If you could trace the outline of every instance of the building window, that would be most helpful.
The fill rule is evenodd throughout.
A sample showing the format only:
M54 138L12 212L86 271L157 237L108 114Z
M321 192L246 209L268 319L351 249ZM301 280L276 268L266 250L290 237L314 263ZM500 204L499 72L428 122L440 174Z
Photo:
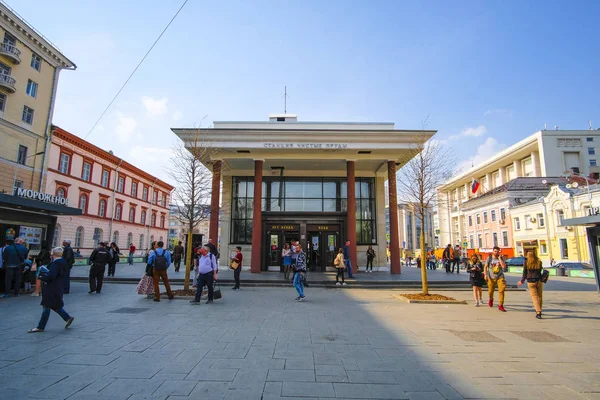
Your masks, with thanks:
M561 257L563 259L568 259L568 248L567 239L565 238L561 238L560 240L559 238Z
M64 174L68 174L69 173L70 165L70 155L63 153L61 153L59 167L59 171Z
M504 208L501 208L500 211L500 219L503 221L507 220L506 219L506 213Z
M131 196L135 198L137 197L137 184L136 182L132 182L131 189Z
M545 241L541 241L540 244L540 250L541 254L547 254L547 245Z
M115 219L117 220L121 220L122 210L122 206L121 204L117 204L115 210Z
M502 233L503 247L508 247L508 235L507 231L503 231Z
M473 226L472 221L472 216L468 216L468 226L471 226L469 227Z
M489 233L485 233L485 238L484 245L486 248L489 247Z
M473 235L470 235L469 240L469 244L471 249L475 248L474 247L474 239Z
M130 246L133 245L133 235L130 231L127 236L127 241L126 246Z
M95 228L93 237L94 247L97 247L99 243L103 241L103 230L99 228Z
M478 241L478 248L480 248L480 250L483 246L482 239L482 235L480 234L477 235Z
M594 138L592 137L587 137L586 140L588 142L593 142L594 140Z
M99 213L98 213L100 217L105 217L106 215L106 204L107 204L106 200L102 199L101 199L99 203Z
M26 163L27 155L28 148L26 146L20 145L19 144L17 159L17 163L23 165L27 164Z
M545 223L544 216L542 213L538 213L536 218L537 218L538 227L541 228L545 227Z
M530 229L532 228L531 221L531 216L529 215L525 215L524 218L525 225L525 229Z
M0 111L5 111L7 97L6 94L2 93L0 93Z
M153 192L152 203L153 204L157 204L158 193L155 189Z
M60 198L64 198L65 196L65 189L61 187L59 187L56 192L56 196Z
M154 239L154 235L151 235L150 238L150 244L154 242L155 240Z
M117 191L117 192L122 193L123 193L125 180L124 177L119 176L118 178Z
M135 209L134 207L130 207L129 214L129 222L133 223L135 218Z
M89 182L91 177L91 168L92 168L91 164L87 162L83 162L82 175L82 179L87 182Z
M595 155L595 148L593 147L589 147L588 150L588 154L591 155Z
M151 217L151 221L150 226L155 227L156 227L156 213L152 213Z
M590 166L597 166L597 160L595 159L590 159Z
M83 247L82 244L83 244L84 236L84 228L81 226L79 226L76 230L74 243L74 247L77 248Z
M559 138L558 141L558 147L581 147L581 140L578 138L572 139L574 138Z
M119 233L118 231L114 231L113 233L113 237L112 242L114 242L119 248Z
M493 239L493 246L498 246L498 236L496 232L495 231L492 235Z
M162 204L165 208L167 204L166 203L166 194L163 194L162 197Z
M79 208L81 209L83 214L86 214L87 212L87 208L88 198L86 194L81 194L79 200Z
M483 217L484 223L488 223L488 214L487 212L483 212Z
M481 218L480 214L476 214L476 224L479 225L481 224Z
M23 188L23 181L19 180L15 180L14 187L15 189L22 188Z
M562 224L564 217L564 211L562 210L556 210L556 218L557 224L558 226L562 226Z
M160 227L163 228L165 227L165 217L163 214L160 219Z
M109 186L109 176L110 174L108 170L103 169L102 172L101 186L108 188Z
M55 229L53 237L53 242L52 246L55 247L59 245L60 241L61 229L61 225L57 223Z
M143 188L142 200L145 201L149 200L148 199L148 189L145 185Z
M144 209L141 214L141 218L140 223L143 225L147 224L146 223L146 212Z
M140 234L139 239L138 247L139 249L143 249L144 247L144 234Z
M515 218L514 219L515 230L519 230L521 229L520 226L520 219L517 217Z
M41 70L42 60L40 56L34 53L32 53L31 63L30 64L32 68L38 71L40 71Z
M34 113L34 109L31 108L27 106L24 106L22 116L22 121L28 124L33 124Z
M38 84L35 82L31 80L28 80L26 88L26 94L34 98L37 96Z
M494 222L496 221L496 210L491 210L491 221Z

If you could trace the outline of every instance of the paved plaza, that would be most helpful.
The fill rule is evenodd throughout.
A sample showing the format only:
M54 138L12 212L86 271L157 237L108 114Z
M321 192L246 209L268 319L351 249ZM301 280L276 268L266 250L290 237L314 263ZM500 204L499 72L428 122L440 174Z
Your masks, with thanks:
M469 305L429 305L407 304L393 298L394 290L307 289L307 302L295 303L294 288L243 288L238 293L224 288L224 297L211 305L192 306L182 299L156 303L134 293L135 285L106 284L101 295L87 295L87 284L75 283L65 301L67 311L77 318L67 331L62 320L53 312L45 333L27 334L28 329L35 327L41 312L38 299L27 296L0 300L0 399L130 399L296 399L301 398L430 399L495 398L514 399L600 399L600 298L595 291L575 292L547 289L544 320L535 320L529 295L523 290L507 292L506 314L486 306L475 308L469 291L442 292L469 301Z

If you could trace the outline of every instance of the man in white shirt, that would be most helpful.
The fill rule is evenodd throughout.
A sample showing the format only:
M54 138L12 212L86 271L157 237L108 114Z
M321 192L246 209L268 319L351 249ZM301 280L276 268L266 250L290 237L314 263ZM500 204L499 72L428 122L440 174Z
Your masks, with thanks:
M195 299L190 301L190 303L196 305L200 304L200 299L204 285L206 285L208 290L208 299L206 303L209 304L213 303L214 289L214 283L217 279L217 270L218 268L216 258L210 251L209 246L203 246L201 250L201 255L198 260L198 269L197 284Z

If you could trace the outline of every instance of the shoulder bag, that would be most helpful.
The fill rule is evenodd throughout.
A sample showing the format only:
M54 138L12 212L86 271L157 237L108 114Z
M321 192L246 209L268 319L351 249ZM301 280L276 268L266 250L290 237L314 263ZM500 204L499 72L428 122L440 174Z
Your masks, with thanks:
M544 284L548 282L549 276L549 271L545 269L543 269L541 275L540 279Z

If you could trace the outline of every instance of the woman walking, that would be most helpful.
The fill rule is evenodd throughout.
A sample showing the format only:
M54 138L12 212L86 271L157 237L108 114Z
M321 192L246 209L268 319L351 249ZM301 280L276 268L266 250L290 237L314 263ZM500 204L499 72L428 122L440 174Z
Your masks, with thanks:
M75 319L64 310L63 296L65 281L64 277L66 268L68 268L67 262L62 259L63 247L57 247L52 250L52 256L54 260L48 265L47 269L39 278L45 282L42 288L42 299L41 304L43 308L43 312L37 327L29 330L28 333L33 333L44 332L47 323L50 315L51 310L55 311L66 322L65 329L69 327Z
M482 287L485 282L483 275L483 265L480 260L478 254L473 254L470 259L467 271L470 275L470 281L473 291L475 302L475 307L479 307L481 301L482 295Z
M283 250L282 251L283 262L284 272L284 279L289 282L289 277L291 266L291 251L289 243L286 243Z
M298 243L296 246L297 259L294 265L294 278L293 282L296 289L298 293L298 297L294 300L298 301L302 301L305 299L304 290L304 284L303 282L306 271L306 254L302 251L302 246Z
M342 248L340 248L338 254L335 259L334 261L334 265L336 269L336 284L337 286L342 285L346 285L345 281L344 280L344 271L346 267ZM341 278L341 284L339 281L340 276Z
M524 262L522 278L518 283L520 287L526 280L536 313L536 318L541 320L542 316L543 290L542 274L543 270L541 261L534 252L528 250L526 257L526 261Z
M369 245L369 246L366 253L367 258L367 262L366 269L365 273L372 273L373 267L373 261L375 257L375 252L372 247L372 245ZM369 269L369 265L370 267L370 272Z
M148 299L153 298L155 293L154 289L153 268L152 264L147 264L145 272L137 286L137 293L140 295L146 295ZM149 260L151 255L156 247L156 241L151 243L150 249L147 255L146 259Z

